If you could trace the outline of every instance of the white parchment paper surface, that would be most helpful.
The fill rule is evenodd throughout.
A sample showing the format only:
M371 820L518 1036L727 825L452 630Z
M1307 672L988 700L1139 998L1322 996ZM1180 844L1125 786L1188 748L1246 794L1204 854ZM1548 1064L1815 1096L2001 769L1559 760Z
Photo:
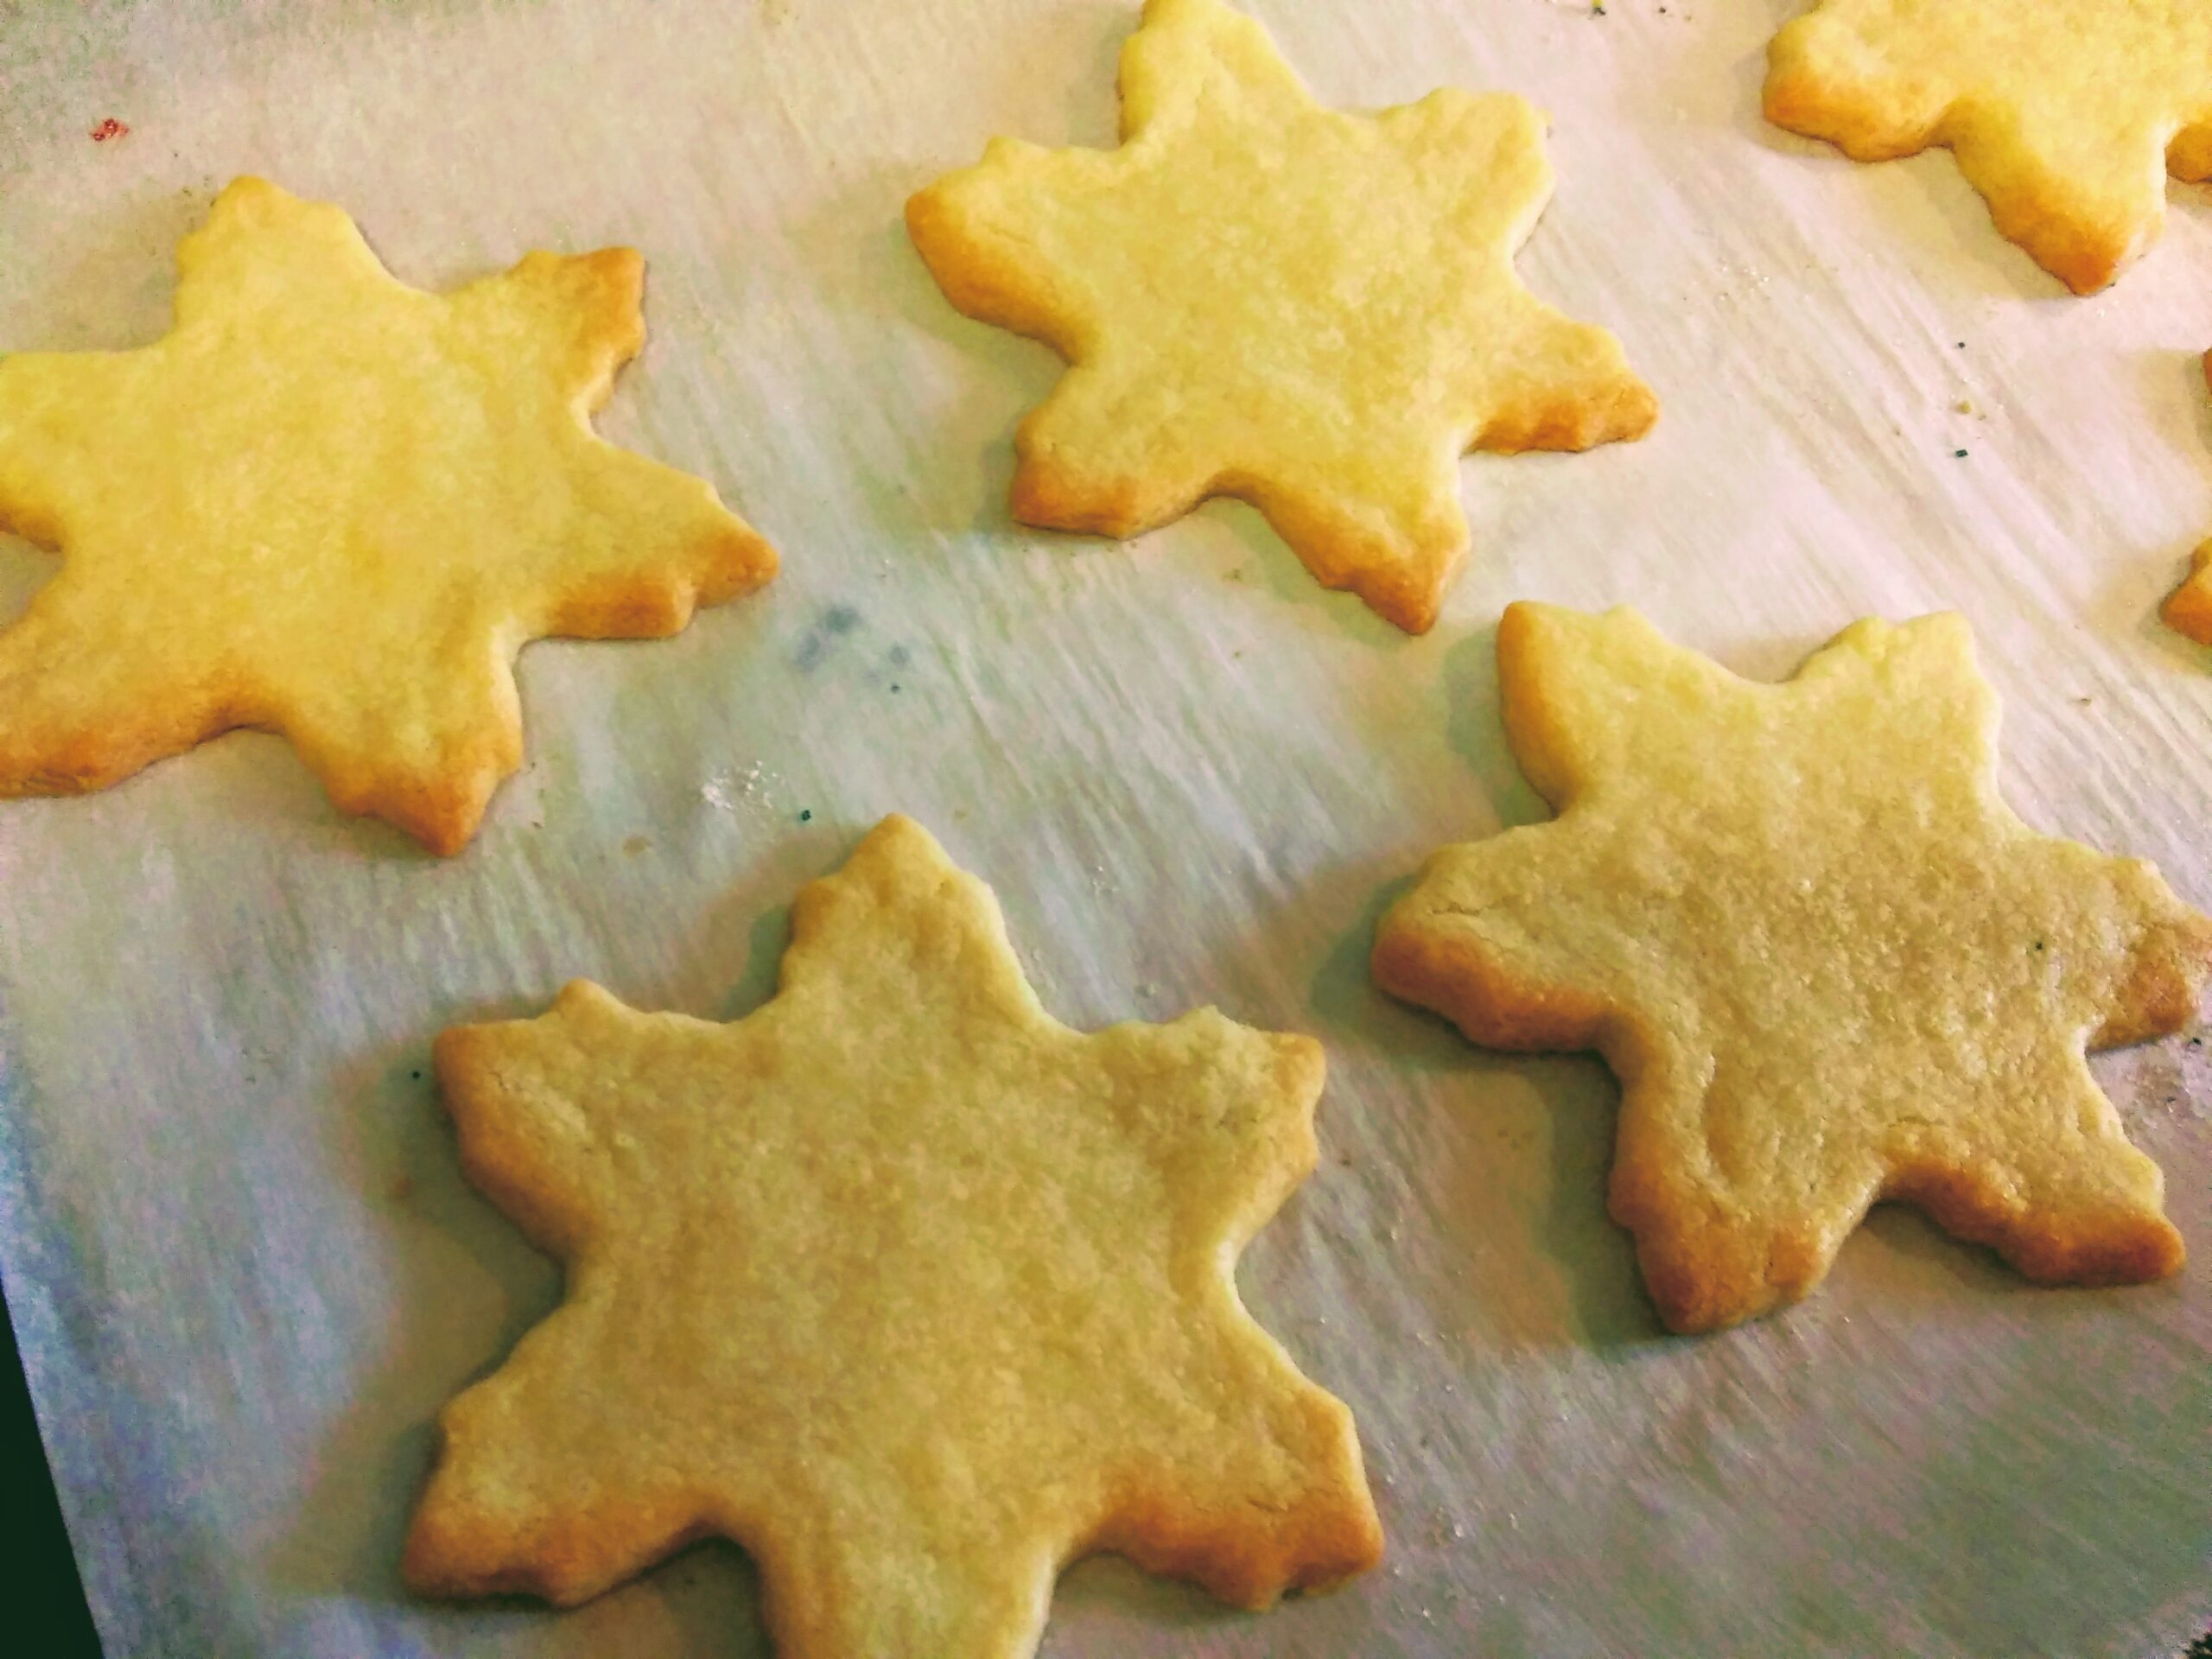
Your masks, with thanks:
M1001 131L1049 143L1110 142L1124 0L414 0L52 4L0 4L0 349L125 347L164 328L175 245L238 172L344 204L403 279L451 286L540 248L643 250L651 340L602 419L609 436L708 477L782 548L785 575L668 644L535 645L521 665L531 758L464 855L438 861L380 826L341 819L276 740L235 734L95 798L0 804L0 1262L88 1589L112 1656L750 1656L766 1651L743 1555L709 1544L579 1611L416 1605L394 1569L437 1407L555 1304L557 1273L463 1184L427 1073L429 1041L449 1021L536 1011L573 975L644 1006L729 1017L768 989L790 896L888 810L914 814L995 888L1046 1003L1084 1026L1203 1004L1328 1045L1323 1168L1250 1249L1240 1280L1253 1309L1358 1415L1391 1546L1388 1565L1344 1591L1254 1619L1108 1560L1069 1573L1045 1646L1050 1655L2173 1655L2212 1618L2212 1070L2185 1037L2099 1063L2200 1260L2176 1282L2121 1293L2039 1292L1907 1213L1878 1213L1809 1305L1709 1340L1662 1336L1601 1197L1616 1097L1595 1061L1488 1057L1370 988L1363 958L1378 908L1432 847L1541 816L1503 748L1492 682L1493 620L1511 598L1639 606L1673 637L1768 677L1857 616L1964 609L2007 706L2005 787L2032 823L2158 861L2185 898L2212 905L2212 660L2151 620L2212 515L2212 203L2178 187L2164 244L2105 296L2073 300L1998 236L1946 156L1864 168L1758 119L1764 44L1795 0L1249 0L1324 98L1374 108L1450 83L1528 93L1551 114L1560 191L1519 263L1538 293L1618 333L1664 407L1650 439L1580 457L1471 458L1462 471L1478 547L1434 632L1412 640L1313 584L1250 512L1223 503L1125 547L1023 532L1006 515L1012 427L1058 372L1050 353L954 315L905 241L904 197ZM0 616L13 616L53 562L0 543Z

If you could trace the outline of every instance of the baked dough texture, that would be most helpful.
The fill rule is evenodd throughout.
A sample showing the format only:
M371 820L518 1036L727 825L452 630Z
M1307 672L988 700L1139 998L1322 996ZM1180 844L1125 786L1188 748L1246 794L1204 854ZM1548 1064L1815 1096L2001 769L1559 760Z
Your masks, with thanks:
M571 984L543 1018L446 1031L435 1062L469 1178L569 1268L563 1306L442 1414L443 1448L404 1552L409 1581L433 1593L530 1591L565 1605L594 1595L702 1534L736 1539L760 1565L769 1626L782 1659L1011 1658L1034 1651L1058 1568L1079 1554L1109 1549L1256 1609L1291 1586L1327 1586L1375 1562L1382 1544L1349 1412L1306 1378L1242 1307L1232 1281L1236 1254L1315 1164L1312 1116L1325 1070L1317 1043L1237 1027L1212 1010L1082 1034L1051 1018L1025 982L993 897L910 820L892 817L868 835L841 872L801 890L777 996L734 1025L634 1012L590 984Z
M1565 319L1522 289L1510 265L1553 188L1540 115L1519 97L1446 90L1371 118L1317 106L1257 23L1214 0L1150 0L1121 58L1122 146L1057 150L995 138L979 165L950 175L912 198L906 216L913 243L952 304L968 315L1042 340L1071 365L1050 398L1020 423L1011 508L1023 524L1128 537L1181 516L1208 495L1236 496L1256 506L1323 585L1349 589L1401 628L1427 630L1469 539L1459 498L1458 457L1466 450L1582 449L1645 432L1657 407L1609 332Z
M1497 643L1503 707L1511 751L1557 819L1439 852L1380 925L1373 972L1387 991L1446 1014L1476 1041L1503 1049L1601 1051L1623 1086L1610 1209L1635 1236L1643 1276L1666 1323L1682 1332L1724 1326L1808 1294L1874 1201L1910 1201L1959 1236L1988 1244L2037 1281L2096 1285L2149 1280L2179 1269L2183 1246L2163 1212L2160 1171L2132 1145L2082 1052L2172 1032L2191 1019L2212 958L2212 923L2182 905L2151 867L2031 831L2002 803L1995 785L1996 706L1958 617L1854 624L1781 685L1750 683L1665 639L1631 610L1594 617L1523 602L1506 611Z
M1951 148L1966 178L1986 200L1999 231L2078 294L2100 290L2156 238L2164 219L2167 171L2185 181L2212 177L2212 0L1822 0L1778 33L1771 46L1764 103L1768 118L1783 128L1833 143L1857 161L1891 160L1937 144Z
M248 177L230 184L179 251L175 327L155 345L117 353L22 353L0 358L0 525L62 552L63 565L0 640L0 795L98 790L228 728L251 725L283 734L346 811L379 815L442 854L471 838L494 785L521 763L521 731L511 660L534 637L666 635L683 628L694 607L756 588L775 572L775 553L700 480L603 442L588 426L620 367L642 347L640 257L622 248L570 258L532 252L509 271L435 296L390 277L344 212Z

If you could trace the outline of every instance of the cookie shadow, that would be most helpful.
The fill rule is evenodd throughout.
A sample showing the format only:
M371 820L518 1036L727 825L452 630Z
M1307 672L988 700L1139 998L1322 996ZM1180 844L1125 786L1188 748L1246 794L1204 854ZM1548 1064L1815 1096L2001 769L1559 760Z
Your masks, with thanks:
M1450 1327L1465 1326L1471 1314L1495 1344L1527 1349L1575 1344L1601 1351L1620 1351L1667 1338L1636 1268L1631 1239L1606 1213L1606 1192L1618 1112L1618 1089L1595 1056L1512 1055L1476 1046L1443 1017L1396 1001L1375 984L1368 964L1376 925L1416 878L1404 874L1378 884L1323 957L1311 981L1310 999L1333 1046L1387 1066L1392 1079L1426 1079L1420 1089L1395 1090L1401 1109L1446 1111L1453 1119L1448 1134L1408 1136L1438 1162L1425 1178L1440 1189L1450 1245L1467 1273L1465 1304L1430 1308ZM1541 1127L1522 1131L1532 1094ZM1567 1305L1562 1311L1543 1286L1563 1285ZM1371 1140L1360 1148L1364 1161L1382 1155ZM1532 1206L1521 1195L1541 1192Z
M1948 1293L1963 1290L1976 1297L2009 1297L2031 1293L2049 1296L2050 1288L2035 1285L2009 1267L1993 1249L1949 1236L1916 1206L1899 1200L1876 1203L1861 1224L1861 1229L1878 1243L1894 1270L1919 1283Z
M40 257L60 269L41 289L56 296L57 306L36 335L0 334L0 355L13 351L70 352L121 351L150 345L170 329L174 319L176 246L205 219L220 185L174 188L146 181L119 194L112 205L94 214L80 214L43 228Z
M0 631L8 628L20 620L41 589L60 572L60 555L25 538L0 529Z
M406 1517L429 1473L435 1446L434 1416L448 1397L502 1360L520 1336L558 1302L559 1270L465 1184L436 1094L428 1045L423 1044L363 1057L340 1072L342 1145L334 1156L388 1240L396 1234L387 1300L397 1312L389 1351L321 1442L308 1485L270 1568L277 1585L312 1595L342 1595L392 1605L410 1601L397 1571ZM465 1275L493 1313L480 1325L458 1313L441 1292Z
M851 454L846 472L872 519L887 533L910 533L917 524L938 531L1010 537L1023 532L1007 509L1015 467L1014 434L1022 415L1047 397L1066 368L1056 352L1039 342L963 315L944 296L910 240L904 221L905 201L936 175L927 168L880 167L839 191L799 224L791 240L802 264L831 305L859 320L923 339L930 348L914 356L939 366L887 381L899 400L857 436L885 449L907 444L909 456Z
M1147 1573L1119 1554L1098 1551L1071 1562L1063 1571L1053 1591L1050 1630L1043 1652L1052 1651L1058 1641L1075 1639L1084 1626L1095 1623L1128 1626L1166 1641L1172 1634L1204 1641L1206 1632L1222 1634L1254 1616L1223 1602L1186 1581Z
M904 215L907 199L947 174L978 162L993 130L979 124L929 154L870 168L799 222L791 238L799 263L833 308L879 331L884 323L929 344L925 355L938 371L903 373L884 382L899 401L880 416L894 442L912 442L915 452L877 465L863 456L844 469L874 518L889 533L910 533L917 520L931 529L1009 537L1030 534L1013 521L1008 506L1015 464L1013 435L1022 416L1047 397L1067 367L1051 346L963 315L947 300L906 234ZM971 66L976 73L1007 76L1009 96L981 100L993 109L1012 104L1007 135L1052 148L1073 143L1104 148L1116 143L1115 81L1118 57L1135 21L1121 6L1089 0L1038 24L1054 45L1089 41L1088 55L1055 52L1049 64L1032 54L994 50Z
M744 927L745 947L741 959L742 968L721 994L719 1018L725 1021L735 1021L751 1014L772 999L778 988L781 963L791 938L791 906L786 904L765 910L751 909ZM739 923L738 906L732 902L728 924L717 922L724 932Z
M1529 782L1513 758L1503 719L1503 702L1497 667L1498 622L1494 620L1452 643L1445 652L1441 678L1446 741L1474 778L1495 815L1494 832L1543 822L1554 817L1549 806Z
M1671 1341L1642 1282L1630 1236L1611 1219L1606 1198L1618 1117L1618 1090L1610 1074L1594 1055L1528 1056L1481 1050L1459 1038L1466 1052L1444 1108L1461 1119L1461 1145L1480 1149L1458 1157L1444 1184L1457 1198L1448 1211L1464 1224L1466 1255L1484 1260L1490 1278L1503 1284L1482 1310L1494 1343L1527 1350L1574 1346L1615 1356ZM1544 1120L1541 1132L1525 1135L1484 1121L1485 1108L1507 1096L1534 1094ZM1489 1165L1522 1165L1503 1183L1509 1190L1539 1189L1542 1195L1533 1207L1503 1208L1495 1201L1501 1182ZM1522 1261L1504 1253L1501 1217L1522 1220ZM1441 1017L1421 1015L1456 1039L1458 1035ZM1531 1281L1547 1287L1541 1294L1520 1296L1518 1287Z

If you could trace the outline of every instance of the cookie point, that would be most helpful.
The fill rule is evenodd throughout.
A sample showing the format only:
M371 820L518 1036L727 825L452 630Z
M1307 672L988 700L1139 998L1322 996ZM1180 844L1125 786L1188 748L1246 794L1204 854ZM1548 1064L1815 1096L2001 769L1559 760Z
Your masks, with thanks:
M295 203L301 200L268 179L254 175L240 175L231 180L219 193L213 201L212 211L238 210L262 204Z
M2199 643L2212 646L2212 540L2207 540L2193 551L2190 575L2162 605L2159 614L2166 625L2176 632Z
M485 1026L465 1024L445 1027L437 1033L432 1042L432 1067L442 1091L452 1091L469 1071L477 1051L484 1040Z
M919 822L904 813L894 811L880 819L864 838L861 845L880 844L886 847L906 846L938 849L937 840Z

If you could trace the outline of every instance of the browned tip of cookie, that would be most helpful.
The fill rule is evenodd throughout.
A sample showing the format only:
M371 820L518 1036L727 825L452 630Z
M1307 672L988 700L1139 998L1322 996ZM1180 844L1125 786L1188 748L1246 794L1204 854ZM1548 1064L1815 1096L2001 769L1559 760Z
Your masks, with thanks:
M1808 33L1802 20L1778 31L1768 48L1768 72L1762 88L1762 113L1770 123L1800 135L1834 143L1857 161L1893 160L1924 147L1925 135L1881 134L1865 124L1851 105L1838 98L1835 85L1815 67L1806 43Z
M24 690L0 664L0 797L75 795L105 790L161 760L184 752L236 724L217 707L188 691L170 696L157 706L134 709L129 721L99 709L97 718L68 725L55 720L41 721L35 684Z
M940 259L952 253L954 238L950 207L947 199L949 181L960 176L957 172L936 181L911 195L905 204L903 216L909 238L926 267L944 288L945 280L937 275Z
M472 804L452 800L421 815L380 806L365 810L386 819L420 842L429 852L444 858L461 853L473 838L488 800L493 780L489 780Z
M1636 1246L1639 1275L1663 1325L1676 1335L1700 1335L1732 1327L1772 1310L1783 1298L1748 1263L1731 1268L1682 1250L1675 1241L1637 1236Z
M1452 1015L1440 1005L1457 998L1459 954L1446 947L1429 927L1418 889L1396 901L1378 925L1370 957L1370 976L1379 988L1397 999Z
M460 854L474 837L497 785L520 766L522 753L519 713L509 706L503 720L486 721L467 745L440 759L436 766L403 772L365 759L296 721L285 722L283 731L340 810L353 816L379 817L412 837L431 853L442 857ZM510 680L505 701L515 701Z
M1885 1196L1917 1205L1955 1236L1992 1248L2024 1276L2037 1283L2093 1287L2145 1283L2169 1276L2181 1270L2187 1256L2183 1239L2151 1197L2127 1201L2108 1198L2069 1204L2021 1205L2009 1179L1986 1168L1971 1166L1926 1167L1893 1174Z
M1192 505L1187 495L1135 473L1074 478L1060 459L1036 434L1049 404L1033 411L1016 429L1017 465L1009 491L1009 511L1015 522L1033 528L1123 539L1133 537L1179 516Z
M1352 1414L1344 1403L1301 1379L1290 1415L1281 1425L1289 1465L1278 1465L1278 1479L1295 1467L1288 1484L1268 1479L1259 1488L1198 1492L1173 1471L1135 1480L1116 1496L1110 1521L1084 1548L1117 1552L1149 1573L1196 1583L1225 1603L1258 1611L1292 1589L1324 1592L1371 1568L1383 1558L1384 1538L1366 1477Z
M2179 1231L2164 1217L2133 1211L2063 1217L2035 1233L2018 1232L1999 1243L2000 1252L2023 1275L2039 1283L2093 1287L2147 1283L2174 1275L2186 1264L2186 1249Z
M1533 398L1506 404L1495 410L1471 442L1470 449L1509 455L1532 450L1581 452L1611 442L1637 441L1646 435L1656 421L1660 406L1655 391L1628 368L1618 342L1603 331L1576 328L1579 334L1596 334L1605 342L1606 354L1614 359L1605 374L1593 374L1578 383L1574 397Z
M2208 540L2194 550L2190 574L2162 606L2160 616L2169 627L2201 644L2212 645L2212 540Z
M734 518L730 525L710 541L703 552L696 601L702 605L720 604L769 583L780 572L780 556L774 546L749 525Z
M499 1592L537 1592L538 1586L511 1565L493 1562L486 1546L485 1529L467 1516L453 1494L454 1447L442 1416L435 1434L440 1445L433 1471L410 1522L401 1553L400 1575L408 1590L423 1597L456 1599Z
M2009 156L1989 156L1976 129L1965 125L1947 138L1966 178L1985 199L1996 229L2078 296L2102 291L2156 239L2161 225L2158 216L2133 219L2107 211L2101 223L2084 216L2053 210L2047 183L2024 181Z
M1436 622L1450 582L1465 552L1466 539L1464 531L1449 547L1428 547L1406 561L1348 569L1341 582L1322 577L1325 586L1346 588L1389 623L1414 636L1425 634Z
M727 510L704 480L685 480L698 489L705 518L715 522L664 565L601 573L563 588L536 617L534 632L585 639L668 638L688 626L699 606L721 604L764 586L779 572L779 556L770 543Z
M558 1606L573 1606L590 1599L700 1535L693 1507L678 1493L655 1502L565 1495L557 1508L540 1508L535 1496L469 1478L467 1465L481 1454L461 1429L470 1396L464 1394L442 1416L439 1459L410 1524L401 1556L401 1578L410 1592L435 1599L461 1599L501 1594L531 1594Z
M2207 980L2212 977L2212 918L2181 908L2149 865L2135 866L2174 909L2174 914L2146 932L2134 945L2126 977L2114 995L2105 1023L2091 1038L2092 1048L2113 1047L2167 1035L2183 1028L2195 1019Z
M1170 1504L1129 1517L1103 1544L1152 1574L1196 1583L1221 1601L1251 1611L1265 1611L1294 1588L1318 1593L1333 1590L1381 1562L1384 1539L1362 1479L1358 1491L1333 1492L1325 1502L1310 1498L1291 1518L1267 1517L1249 1532L1232 1536L1223 1530L1219 1517L1193 1517Z
M1618 1154L1609 1192L1609 1213L1634 1236L1640 1276L1663 1324L1675 1334L1694 1335L1732 1327L1808 1296L1825 1278L1834 1256L1834 1245L1805 1224L1763 1226L1744 1218L1705 1214L1679 1192L1656 1191L1672 1178Z
M1592 446L1599 442L1639 440L1648 434L1658 418L1660 405L1655 391L1639 378L1630 375L1624 377L1611 397L1597 406L1599 434L1592 439Z
M968 168L949 174L908 198L903 214L910 241L949 303L963 315L982 321L1014 327L1012 317L1027 315L1013 264L981 245L982 237L963 199L974 184L980 169Z
M518 284L539 295L572 345L567 366L587 411L598 410L610 395L615 371L642 351L645 338L642 306L645 265L642 257L635 249L617 246L572 257L537 251L527 253L499 282Z
M1469 920L1437 910L1418 885L1395 904L1378 927L1370 957L1370 974L1379 988L1398 999L1435 1012L1452 1020L1471 1041L1491 1047L1517 1052L1574 1051L1596 1046L1608 1014L1603 1003L1585 993L1518 980L1492 956Z
M1333 571L1313 570L1315 576L1325 588L1349 592L1388 623L1416 637L1428 632L1438 618L1450 575L1459 562L1457 553L1444 563L1425 561L1385 566L1352 567Z

